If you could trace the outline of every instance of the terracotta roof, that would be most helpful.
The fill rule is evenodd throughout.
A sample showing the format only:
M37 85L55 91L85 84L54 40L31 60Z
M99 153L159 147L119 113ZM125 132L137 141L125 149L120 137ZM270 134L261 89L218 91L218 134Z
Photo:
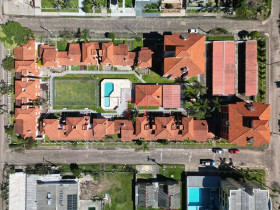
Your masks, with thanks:
M35 139L37 130L37 120L40 115L40 111L39 107L36 107L32 108L28 106L23 106L20 108L15 108L15 122L14 127L15 133L20 135L25 139L29 137L31 137L34 139Z
M19 47L14 48L14 55L16 60L35 60L36 58L36 57L35 40L30 40L27 44L23 44Z
M104 139L107 134L108 119L93 119L93 134L95 138L100 139Z
M31 76L35 77L40 75L40 70L39 70L35 61L20 61L16 60L15 62L15 66L16 78L21 78L22 76L26 77L27 76Z
M128 52L128 45L126 44L120 44L116 46L114 46L113 42L108 42L110 43L102 43L102 51L98 54L102 54L102 58L101 65L105 65L109 64L115 66L115 65L132 66L134 65L136 54L135 52Z
M137 60L138 60L137 66L141 68L151 68L152 66L152 56L153 52L147 47L141 47L140 51L138 52L138 56Z
M231 95L235 94L235 42L233 41L214 41L213 44L213 66L212 70L213 74L212 79L213 90L213 95Z
M255 41L246 41L245 44L246 51L245 70L245 94L246 96L250 96L257 95L258 81L257 75L258 71L257 60L257 42Z
M155 135L156 139L167 139L169 140L176 139L176 136L178 136L178 132L179 130L177 129L176 122L174 116L169 116L171 117L155 117L155 124L156 128L155 131Z
M245 146L248 142L250 138L253 139L254 143L253 145L257 146L261 146L263 144L270 144L270 130L269 126L270 114L270 105L257 102L253 102L252 104L247 104L244 102L238 102L235 104L231 104L222 107L222 113L228 113L228 120L226 119L223 120L223 127L228 127L228 134L221 131L221 137L227 139L231 143L236 144L239 146Z
M180 108L181 106L181 86L179 85L163 85L163 108Z
M56 57L57 55L57 51L55 46L41 45L40 45L39 49L39 53L42 61L42 65L44 66L53 67L57 67Z
M97 55L97 51L98 51L100 47L98 42L90 42L88 43L82 43L82 62L93 65L97 65L98 64Z
M138 106L162 106L162 85L136 85L135 88L135 105Z
M16 105L20 106L22 104L30 102L36 99L36 98L40 98L41 94L40 85L40 79L36 79L32 78L33 79L27 78L22 78L22 80L16 80L15 83L15 95Z
M165 52L164 65L164 76L169 76L174 79L175 78L183 76L192 77L205 73L205 36L196 34L188 34L187 40L182 39L180 33L176 33L171 35L164 35L164 48ZM188 69L187 73L181 71L184 69Z

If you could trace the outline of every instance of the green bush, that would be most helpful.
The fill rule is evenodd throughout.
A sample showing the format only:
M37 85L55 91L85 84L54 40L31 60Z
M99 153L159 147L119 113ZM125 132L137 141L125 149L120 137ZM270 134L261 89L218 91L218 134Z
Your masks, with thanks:
M252 38L250 39L257 39L259 36L259 32L257 31L253 31L248 35Z
M113 40L115 39L115 34L113 33L108 33L107 38L109 38Z
M166 10L167 9L173 9L173 4L167 3L165 5Z

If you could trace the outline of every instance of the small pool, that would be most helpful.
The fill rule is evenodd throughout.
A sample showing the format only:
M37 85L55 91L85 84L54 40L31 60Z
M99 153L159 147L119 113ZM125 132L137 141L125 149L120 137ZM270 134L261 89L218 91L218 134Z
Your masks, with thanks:
M188 191L188 200L189 206L199 206L201 203L201 189L199 188L189 188Z
M110 95L114 90L114 84L111 82L106 82L104 85L104 95L105 97L109 97Z
M106 107L110 107L110 99L111 98L107 97L105 98L104 99L104 106Z

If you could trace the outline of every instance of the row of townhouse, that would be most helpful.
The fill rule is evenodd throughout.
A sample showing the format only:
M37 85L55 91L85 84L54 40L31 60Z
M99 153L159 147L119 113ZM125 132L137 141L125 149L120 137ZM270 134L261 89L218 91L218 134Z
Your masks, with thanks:
M55 46L41 45L39 48L39 55L43 66L56 68L61 66L82 65L92 65L113 66L125 66L130 67L137 66L140 68L148 68L152 67L152 52L148 47L143 47L137 52L129 52L129 48L128 44L118 44L116 47L113 42L102 43L96 42L90 42L86 43L69 43L67 51L58 51Z

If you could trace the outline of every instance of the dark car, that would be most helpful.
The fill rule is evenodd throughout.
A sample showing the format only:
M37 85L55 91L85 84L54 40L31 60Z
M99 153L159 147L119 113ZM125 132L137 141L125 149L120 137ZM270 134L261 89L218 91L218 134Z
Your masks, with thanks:
M225 151L221 148L212 148L212 150L214 153L218 153L223 154L224 152Z
M230 149L229 148L229 152L232 154L239 154L240 152L238 149L234 148Z

